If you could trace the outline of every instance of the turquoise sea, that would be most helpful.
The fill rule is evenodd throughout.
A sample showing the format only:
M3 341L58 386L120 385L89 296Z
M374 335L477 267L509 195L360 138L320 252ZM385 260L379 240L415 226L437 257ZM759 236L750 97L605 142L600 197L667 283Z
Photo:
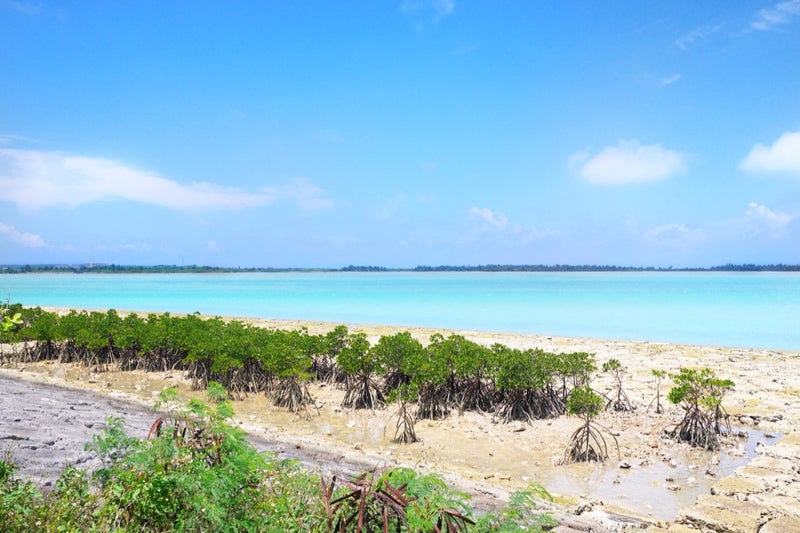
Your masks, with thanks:
M183 274L0 274L0 297L32 306L190 313L242 317L315 320L349 324L383 324L567 336L793 350L800 350L800 273L686 272L534 273L410 273L295 272L285 273Z

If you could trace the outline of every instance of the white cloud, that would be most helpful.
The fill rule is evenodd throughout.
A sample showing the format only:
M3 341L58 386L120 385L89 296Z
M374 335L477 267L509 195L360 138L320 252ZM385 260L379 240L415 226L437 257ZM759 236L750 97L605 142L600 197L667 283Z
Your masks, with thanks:
M191 210L205 208L240 209L268 204L282 198L294 199L303 208L315 207L322 203L322 192L307 180L299 178L282 187L266 187L254 192L247 192L206 182L183 184L164 178L153 172L135 169L115 160L77 156L58 152L11 149L0 149L0 200L10 201L24 208L38 209L58 206L71 207L94 202L114 200L126 200L150 204L178 210Z
M785 132L770 146L765 146L761 144L756 144L739 166L743 170L751 172L783 172L800 173L800 131L795 132Z
M683 224L676 224L672 223L659 226L652 228L645 233L646 240L653 244L664 246L681 247L698 244L707 240L707 236L706 232L699 228L691 228Z
M779 212L773 211L767 207L750 201L746 215L748 219L757 223L765 224L773 228L779 228L791 222L795 217Z
M500 230L504 230L508 225L508 218L502 213L498 212L496 213L487 208L472 207L470 210L471 217L480 219Z
M13 10L24 15L30 15L32 16L42 14L42 8L40 4L15 0L0 0L0 7Z
M685 167L683 156L677 152L664 148L657 144L651 145L642 145L636 140L627 141L621 140L617 146L607 146L597 155L590 157L590 150L585 149L572 155L567 162L573 168L578 167L579 176L589 182L606 185L614 185L661 180L683 171Z
M794 17L800 13L800 0L789 0L774 4L773 6L759 10L750 24L750 29L761 31L767 31L783 25L789 24Z
M680 80L682 76L681 75L681 74L676 73L671 76L664 78L660 80L660 85L663 87L670 85Z
M452 15L455 11L456 4L454 0L404 0L401 6L402 11L407 15L431 11L437 19L446 16Z
M48 247L48 246L42 237L36 234L28 233L19 231L15 227L0 223L0 235L5 235L11 238L11 240L25 247L32 248L37 248Z
M291 178L288 184L278 187L272 187L264 189L277 197L290 199L294 201L303 209L312 210L326 208L333 205L333 201L327 197L325 191L306 178L301 177Z
M723 25L719 24L717 25L706 25L696 29L689 33L678 38L675 42L676 46L684 50L688 49L707 39L714 34L720 31Z

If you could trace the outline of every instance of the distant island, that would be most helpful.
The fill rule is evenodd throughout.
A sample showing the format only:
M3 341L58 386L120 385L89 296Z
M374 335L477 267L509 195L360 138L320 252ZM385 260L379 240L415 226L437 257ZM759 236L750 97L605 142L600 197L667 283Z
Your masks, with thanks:
M190 265L156 265L150 266L89 263L76 265L58 264L0 265L0 274L39 273L170 273L269 273L292 272L641 272L714 272L718 271L741 272L800 272L800 265L769 264L765 265L751 264L729 264L711 267L685 267L681 268L665 267L641 267L606 265L506 265L493 264L472 266L462 265L417 266L412 268L392 268L377 266L359 266L351 265L339 268L286 268L264 267L221 267Z

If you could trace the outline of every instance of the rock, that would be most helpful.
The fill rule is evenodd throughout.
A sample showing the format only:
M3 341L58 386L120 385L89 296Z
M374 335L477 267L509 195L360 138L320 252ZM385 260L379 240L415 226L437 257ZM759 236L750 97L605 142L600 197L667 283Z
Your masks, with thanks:
M668 485L667 488L669 490L675 492L681 491L682 490L680 486L676 485Z
M800 531L800 517L794 516L780 516L766 523L759 529L759 533L784 533L792 531Z
M691 525L702 531L725 532L757 532L761 526L767 521L768 510L759 505L750 502L737 500L733 497L701 495L694 506L682 511L676 522L686 525Z
M629 469L631 468L631 464L625 461L623 461L619 463L618 467L621 469Z

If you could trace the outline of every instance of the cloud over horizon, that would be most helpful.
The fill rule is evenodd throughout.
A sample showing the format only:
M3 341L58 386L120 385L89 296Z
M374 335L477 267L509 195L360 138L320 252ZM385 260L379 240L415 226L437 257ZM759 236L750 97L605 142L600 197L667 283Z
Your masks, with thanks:
M794 132L784 132L775 142L768 146L759 143L755 145L738 167L746 172L763 173L788 172L800 174L800 131Z
M779 228L791 222L796 217L779 212L774 211L763 205L758 204L755 202L749 202L746 214L747 218L758 223L763 223L773 228Z
M578 174L581 178L589 182L602 185L620 185L661 180L672 176L685 170L684 156L675 151L664 148L658 144L648 145L642 145L636 140L620 140L616 146L608 146L604 148L597 154L592 156L590 149L585 149L574 154L568 159L570 167L577 168Z
M477 218L482 220L491 226L495 227L496 229L503 230L508 226L508 219L502 212L494 212L488 208L472 207L470 210L470 216L473 218Z
M48 247L48 245L40 235L20 231L14 227L0 222L0 235L6 235L13 241L24 247L31 248L39 248Z
M13 149L1 149L0 154L0 200L10 201L25 209L40 209L54 207L72 207L95 202L115 200L127 200L179 210L192 210L206 208L233 209L250 208L272 203L282 197L295 201L303 208L319 208L330 204L324 197L324 192L304 178L296 178L282 187L268 186L254 192L248 192L207 182L195 182L183 184L162 177L156 173L136 169L114 160L71 155L62 152Z

